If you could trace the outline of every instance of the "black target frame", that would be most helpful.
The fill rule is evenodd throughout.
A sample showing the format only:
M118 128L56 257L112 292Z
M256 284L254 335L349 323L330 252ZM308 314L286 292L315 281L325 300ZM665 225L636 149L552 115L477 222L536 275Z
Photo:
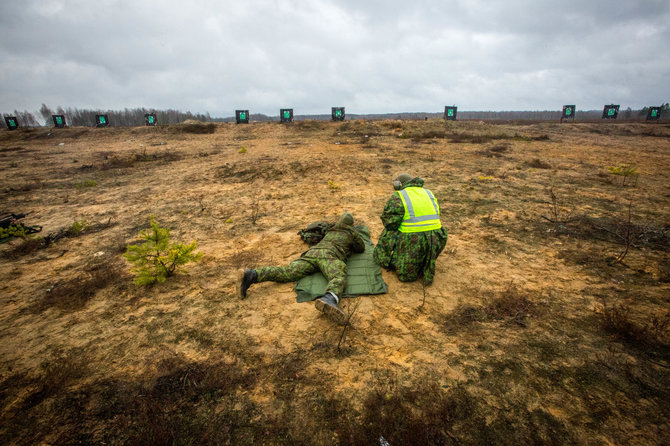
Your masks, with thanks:
M647 117L646 115L646 120L656 120L656 121L660 120L662 108L660 107L655 107L653 106L648 108Z
M280 109L280 122L283 123L289 123L293 121L293 109Z
M332 120L335 121L344 121L345 119L345 107L333 107L331 108L331 112Z
M19 123L16 117L14 116L5 116L4 119L8 130L15 130L19 128Z
M445 120L453 120L453 121L457 120L457 106L445 106L444 116Z
M561 121L568 119L572 119L573 120L575 119L576 109L576 105L563 105L561 117Z
M157 117L155 113L148 113L144 115L145 122L145 126L156 126L157 122Z
M616 120L618 116L620 105L610 104L604 106L603 111L602 119L612 119Z
M55 128L64 128L66 125L66 120L64 115L60 114L56 115L52 115L52 117L54 124Z
M105 127L109 126L109 122L108 115L106 114L97 114L95 115L96 127L100 128L101 127Z
M248 124L249 122L249 110L236 110L235 113L236 123L239 124Z

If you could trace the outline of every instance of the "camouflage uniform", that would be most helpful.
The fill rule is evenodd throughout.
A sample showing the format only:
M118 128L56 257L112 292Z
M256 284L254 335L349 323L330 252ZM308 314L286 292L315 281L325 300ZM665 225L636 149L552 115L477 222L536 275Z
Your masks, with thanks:
M352 252L361 253L365 250L364 240L350 224L344 223L342 216L337 224L330 230L326 234L320 242L308 250L299 258L293 261L287 267L278 267L272 266L257 268L258 282L268 281L281 282L294 282L320 270L328 281L326 292L331 292L341 298L345 287L347 270L346 261Z
M422 232L408 233L403 233L398 230L404 217L405 208L397 190L390 198L384 208L381 218L385 227L374 250L374 258L377 263L388 270L395 270L400 281L407 282L414 281L423 276L424 283L428 285L433 282L435 273L435 263L437 258L446 245L447 239L447 232L445 228ZM423 187L424 181L420 178L414 178L402 187Z

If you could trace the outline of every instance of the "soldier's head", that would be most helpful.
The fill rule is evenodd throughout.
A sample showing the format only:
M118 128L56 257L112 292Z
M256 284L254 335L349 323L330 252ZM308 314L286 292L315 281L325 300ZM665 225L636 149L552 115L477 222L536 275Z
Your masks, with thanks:
M395 190L401 190L406 184L410 182L413 178L412 176L406 173L402 173L393 181L393 185Z
M335 227L339 228L343 228L347 226L353 226L353 224L354 220L353 215L348 212L345 211L339 218L335 226Z

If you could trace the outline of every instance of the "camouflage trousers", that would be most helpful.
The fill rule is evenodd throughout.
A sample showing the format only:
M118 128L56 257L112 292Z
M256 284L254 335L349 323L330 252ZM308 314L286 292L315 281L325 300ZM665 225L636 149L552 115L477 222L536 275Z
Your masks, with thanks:
M326 290L332 292L341 299L345 287L347 274L347 264L339 259L302 257L291 262L288 266L284 267L269 266L256 269L258 276L258 282L270 281L283 283L288 282L293 282L319 271L323 274L328 282Z
M374 259L381 266L388 270L395 270L399 281L408 282L414 281L423 276L424 283L428 285L433 282L435 273L436 259L444 248L447 241L447 233L445 227L436 230L416 233L402 233L398 231L391 231L384 229L374 250Z

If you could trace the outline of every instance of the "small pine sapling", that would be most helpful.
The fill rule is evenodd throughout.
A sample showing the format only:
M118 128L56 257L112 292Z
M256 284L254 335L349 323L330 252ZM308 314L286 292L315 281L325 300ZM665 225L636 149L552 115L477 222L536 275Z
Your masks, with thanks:
M625 186L627 178L635 178L637 182L637 178L639 174L638 169L634 166L624 164L617 166L607 166L607 169L611 174L623 177L622 178L622 186Z
M5 228L0 228L0 240L8 239L14 237L19 237L25 239L29 238L29 234L26 232L26 228L19 224L12 224Z
M137 275L134 281L136 285L148 285L157 282L161 283L174 274L178 266L202 259L202 253L192 253L197 247L195 240L187 245L179 243L170 243L170 232L168 228L161 228L154 218L150 218L151 228L140 232L140 237L146 241L140 245L128 245L124 257L135 266L131 271Z

